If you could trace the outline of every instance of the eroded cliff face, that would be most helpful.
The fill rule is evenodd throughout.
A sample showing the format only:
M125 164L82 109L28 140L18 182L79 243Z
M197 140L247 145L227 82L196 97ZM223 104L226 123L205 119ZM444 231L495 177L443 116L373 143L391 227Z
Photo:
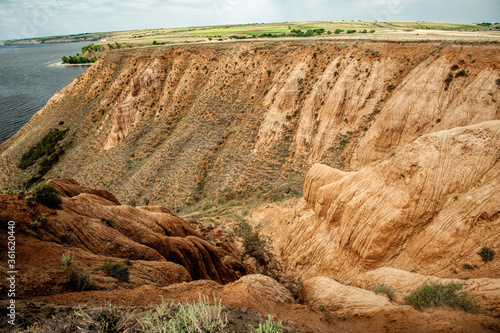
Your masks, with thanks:
M420 137L386 160L354 172L345 172L317 163L308 173L304 187L304 198L292 207L273 204L264 205L253 214L254 222L263 224L263 231L272 238L287 272L306 278L323 275L346 282L365 272L382 267L391 267L427 275L446 277L484 277L497 278L500 273L500 260L484 262L478 253L484 246L498 252L500 219L500 120L427 134Z
M121 202L140 204L169 204L173 209L192 204L201 199L213 200L252 195L270 198L301 192L305 174L314 163L322 163L347 171L359 170L397 153L421 135L499 118L500 90L498 85L500 57L498 44L464 44L333 41L277 41L156 47L114 51L104 57L58 94L15 136L0 146L0 181L4 190L15 188L37 171L35 166L22 172L16 166L22 154L39 141L53 127L66 127L70 129L63 142L64 154L48 174L47 178L62 176L75 178L83 185L111 190Z

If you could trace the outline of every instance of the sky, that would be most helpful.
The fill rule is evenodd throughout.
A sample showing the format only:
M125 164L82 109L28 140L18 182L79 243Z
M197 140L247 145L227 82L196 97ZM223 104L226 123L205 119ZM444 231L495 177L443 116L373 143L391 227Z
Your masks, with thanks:
M472 23L489 22L500 22L500 0L319 0L255 0L251 1L235 0L171 0L165 1L155 0L0 0L0 40L17 39L71 34L142 29L231 24L309 21L360 20L375 20L382 21L399 20Z

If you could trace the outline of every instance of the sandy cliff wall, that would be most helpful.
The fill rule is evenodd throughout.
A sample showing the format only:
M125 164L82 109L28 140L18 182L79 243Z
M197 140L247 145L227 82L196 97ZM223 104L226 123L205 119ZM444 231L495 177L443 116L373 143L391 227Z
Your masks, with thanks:
M173 208L191 204L203 198L225 199L237 196L256 195L271 198L288 193L300 193L306 173L313 164L318 162L347 171L359 170L399 152L421 135L474 124L499 118L500 92L500 54L498 44L444 44L436 42L410 43L337 41L280 41L276 42L252 42L156 47L115 51L100 60L58 94L14 137L0 146L0 185L5 190L15 188L37 171L36 165L23 172L15 166L23 154L52 128L70 128L62 144L66 153L46 177L73 177L85 186L111 190L121 202L141 204L170 204Z
M391 267L427 275L446 277L484 277L497 278L500 273L500 260L484 262L478 253L484 246L498 252L500 219L500 121L491 121L429 134L420 137L386 160L354 172L342 172L322 164L315 164L307 175L304 187L304 197L293 208L269 203L254 213L254 220L264 226L264 232L272 237L276 248L281 256L286 271L306 277L325 275L347 282L361 273L381 267Z

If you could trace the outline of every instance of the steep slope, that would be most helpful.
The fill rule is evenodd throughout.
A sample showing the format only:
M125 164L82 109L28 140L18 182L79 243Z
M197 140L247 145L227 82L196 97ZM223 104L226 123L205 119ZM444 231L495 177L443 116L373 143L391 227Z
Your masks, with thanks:
M432 133L420 137L386 160L354 172L344 172L317 163L308 173L304 187L304 197L293 207L273 204L264 205L252 215L255 222L263 224L263 232L271 236L287 273L306 278L325 275L346 283L362 273L381 267L391 267L427 275L443 277L485 277L498 278L500 274L500 260L484 261L478 253L486 246L499 254L500 234L500 121L489 122Z
M175 209L203 200L216 200L255 195L270 199L287 194L300 194L306 172L315 163L319 162L347 171L356 170L391 156L421 135L499 118L500 93L499 76L500 53L498 44L471 44L427 42L409 43L354 41L291 41L247 42L157 47L114 51L105 56L47 103L18 134L0 146L0 184L4 191L15 189L37 172L37 164L23 171L16 166L23 154L53 128L70 128L60 146L65 152L46 177L72 177L83 185L112 191L120 201L132 204L169 204Z

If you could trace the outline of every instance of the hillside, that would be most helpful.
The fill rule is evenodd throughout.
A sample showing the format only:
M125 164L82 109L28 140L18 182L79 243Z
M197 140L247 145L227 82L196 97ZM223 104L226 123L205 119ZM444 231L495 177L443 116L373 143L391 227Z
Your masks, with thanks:
M322 163L350 171L388 157L421 135L498 118L499 100L498 44L411 43L290 41L286 42L254 42L230 44L144 48L111 52L50 100L18 134L0 146L1 183L4 191L13 189L38 172L36 164L23 172L16 166L21 156L53 128L70 128L61 144L66 152L46 176L73 177L83 185L112 191L122 202L140 204L168 204L173 210L204 200L214 201L256 195L271 199L290 194L300 195L305 174L314 163Z
M2 226L12 219L20 223L20 238L34 245L23 253L26 259L47 249L56 254L43 260L24 259L34 267L27 274L34 279L42 267L49 273L40 277L41 286L55 276L59 290L51 295L33 283L25 286L24 297L62 304L114 301L124 305L159 303L158 295L194 300L200 293L221 298L226 306L249 309L260 315L282 316L291 331L335 330L356 331L421 330L498 331L500 215L500 45L496 43L366 41L356 40L297 39L146 47L110 51L55 96L14 136L0 146L0 184L5 195L0 196ZM416 311L404 300L416 287L429 282L457 283L476 298L478 307L469 314L448 310ZM60 264L69 236L73 255L96 275L99 290L69 295ZM26 190L39 179L51 180L63 198L61 209L49 210L39 205L29 207ZM98 265L108 259L132 261L130 284L120 284L105 275ZM391 286L396 296L381 296L371 290L378 286ZM34 230L31 221L46 214L46 227ZM146 278L151 270L169 278L160 282Z

